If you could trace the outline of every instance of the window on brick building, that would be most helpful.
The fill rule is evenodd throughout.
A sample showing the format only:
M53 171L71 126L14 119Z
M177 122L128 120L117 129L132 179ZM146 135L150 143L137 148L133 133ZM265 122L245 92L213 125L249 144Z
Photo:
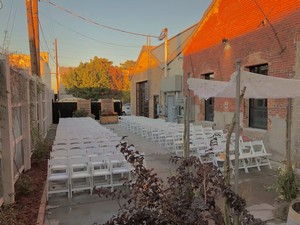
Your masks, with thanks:
M267 103L267 99L249 99L249 127L264 129L267 129L268 113ZM249 71L251 72L260 74L264 75L268 75L268 64L263 64L261 65L253 66L249 67Z
M205 101L205 120L208 121L214 121L214 98L210 98L206 100ZM214 78L214 73L209 73L207 74L203 74L204 79L209 80L213 80Z

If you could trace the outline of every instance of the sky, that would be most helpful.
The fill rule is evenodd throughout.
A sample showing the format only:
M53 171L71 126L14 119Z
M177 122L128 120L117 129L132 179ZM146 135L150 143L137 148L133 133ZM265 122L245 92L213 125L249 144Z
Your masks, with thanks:
M151 45L156 46L163 43L157 38L165 26L168 30L168 38L172 37L198 22L202 17L212 0L101 0L39 0L39 9L40 37L41 52L49 52L49 58L51 70L55 72L55 50L54 43L56 38L58 45L58 62L59 66L78 66L80 62L88 62L95 56L108 59L118 66L127 60L137 60L142 46L147 44L147 35L157 36L151 38ZM29 48L25 0L0 0L0 54L3 47L14 53L29 54ZM100 25L108 26L114 29L106 28ZM131 33L143 34L141 35L135 35ZM50 2L57 6L54 6L48 2ZM121 30L126 32L117 31Z

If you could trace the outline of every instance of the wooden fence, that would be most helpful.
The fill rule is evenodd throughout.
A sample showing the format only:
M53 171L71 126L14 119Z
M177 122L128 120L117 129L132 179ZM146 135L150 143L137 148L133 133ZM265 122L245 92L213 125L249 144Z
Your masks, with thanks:
M29 75L27 70L10 67L6 56L0 55L0 206L3 202L7 204L14 202L15 183L22 172L31 169L32 144L35 138L33 134L38 134L42 137L45 137L49 128L52 123L52 106L53 92L42 83L40 79Z

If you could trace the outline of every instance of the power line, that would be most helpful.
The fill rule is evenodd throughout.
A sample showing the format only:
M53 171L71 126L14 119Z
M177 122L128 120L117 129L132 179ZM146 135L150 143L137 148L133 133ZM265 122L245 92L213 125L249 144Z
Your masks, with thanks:
M48 0L46 0L44 1L55 7L65 12L66 12L71 15L79 18L90 23L92 23L98 26L99 26L116 31L125 33L133 35L148 37L151 36L151 37L160 38L157 36L146 34L139 33L127 31L120 29L105 25L99 23L86 18L78 14L71 12L71 11L64 8L53 3Z
M266 20L269 24L274 34L279 46L280 46L281 52L280 50L280 55L286 48L285 46L284 48L281 42L275 29L265 13L261 7L256 0L253 0L258 8L261 12L265 18Z
M43 14L42 14L43 16L59 25L81 36L89 39L102 44L105 44L113 46L128 47L136 48L140 48L140 46L134 46L124 45L108 42L101 41L86 35L79 32L71 28L66 26L51 18Z
M2 50L4 53L8 51L9 37L8 33L8 29L10 21L13 4L13 0L11 3L8 17L7 24L5 31L4 38L3 42L2 47L3 50ZM0 5L1 7L1 9L3 5L2 1Z
M10 34L8 42L7 49L9 49L10 41L11 41L12 33L14 29L15 22L17 10L17 9L16 7L15 11L12 25Z
M55 64L55 62L54 57L52 55L48 44L44 34L42 26L40 22L41 21L37 21L39 22L40 30L41 28L43 38L49 53L50 57Z

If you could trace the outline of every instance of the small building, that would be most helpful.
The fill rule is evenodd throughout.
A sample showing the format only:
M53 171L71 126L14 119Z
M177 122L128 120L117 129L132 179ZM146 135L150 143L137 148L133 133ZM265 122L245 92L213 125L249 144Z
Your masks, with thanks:
M183 103L183 88L182 84L183 72L182 65L183 61L182 52L195 31L196 25L193 25L165 42L158 46L143 46L137 61L136 67L130 81L131 95L131 106L133 115L155 118L162 117L171 122L176 122L181 120L182 111L180 110ZM165 62L167 62L167 68L165 68ZM166 42L168 46L164 46ZM168 61L164 61L166 57ZM164 54L166 50L167 55Z

